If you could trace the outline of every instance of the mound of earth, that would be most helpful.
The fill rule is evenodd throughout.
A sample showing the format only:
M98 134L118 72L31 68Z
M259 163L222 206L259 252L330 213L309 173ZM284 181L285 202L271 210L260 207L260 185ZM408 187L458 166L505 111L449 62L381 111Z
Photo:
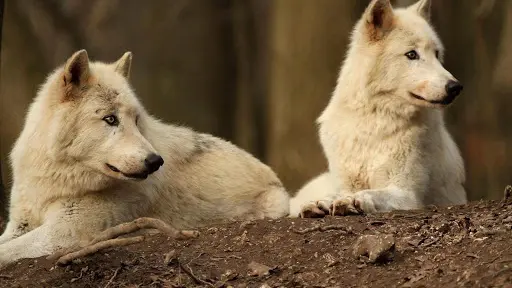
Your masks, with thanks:
M201 229L201 235L195 239L176 241L160 234L148 237L144 242L124 247L107 249L80 259L67 266L58 266L46 259L26 259L0 270L0 287L290 287L501 287L511 287L512 275L512 204L501 201L490 201L440 209L434 207L420 211L397 211L387 214L340 217L327 217L323 219L288 219L242 222Z

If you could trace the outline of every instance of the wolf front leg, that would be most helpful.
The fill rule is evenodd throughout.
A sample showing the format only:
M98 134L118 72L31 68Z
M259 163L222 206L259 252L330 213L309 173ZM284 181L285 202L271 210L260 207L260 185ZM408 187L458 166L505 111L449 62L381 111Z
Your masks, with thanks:
M314 218L320 218L329 214L329 206L333 200L340 197L331 179L331 176L327 171L313 179L304 185L289 202L290 208L289 207L290 212L289 217Z
M16 261L27 258L36 258L50 254L62 248L67 248L78 244L79 238L76 238L74 228L70 223L55 223L48 222L18 237L4 243L0 245L0 268Z
M407 210L418 209L422 207L421 201L418 196L414 192L396 187L397 186L392 186L382 189L373 189L358 191L352 196L344 197L334 200L331 209L331 215L345 215L344 211L346 211L347 207L353 207L358 211L366 213L385 212L396 210Z

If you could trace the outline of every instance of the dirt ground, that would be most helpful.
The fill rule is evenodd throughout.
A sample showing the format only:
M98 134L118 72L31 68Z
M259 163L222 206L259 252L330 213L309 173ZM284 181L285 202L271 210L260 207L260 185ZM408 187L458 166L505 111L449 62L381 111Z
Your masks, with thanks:
M438 209L434 207L421 211L399 211L376 215L337 217L327 217L323 219L283 219L271 221L241 222L201 229L201 235L195 239L176 241L159 234L151 236L143 242L129 246L104 250L90 256L82 258L67 266L58 266L46 259L24 260L0 270L0 287L285 287L512 287L512 204L501 201L471 203L465 206Z

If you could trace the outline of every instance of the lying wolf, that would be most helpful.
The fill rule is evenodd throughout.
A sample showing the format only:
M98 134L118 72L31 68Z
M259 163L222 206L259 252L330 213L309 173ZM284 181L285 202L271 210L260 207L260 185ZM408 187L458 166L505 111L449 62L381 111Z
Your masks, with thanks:
M9 219L5 232L0 237L0 266L25 258L39 257L86 242L104 229L142 217L157 218L179 229L192 228L237 219L277 218L288 214L289 196L273 171L248 153L223 140L185 128L165 124L149 115L138 100L128 82L132 56L128 51L116 63L89 62L87 51L81 50L72 55L63 66L51 73L29 109L23 130L16 142L10 156L14 179L10 202Z
M394 10L388 0L372 0L353 30L351 43L335 89L329 104L318 119L320 140L329 165L329 171L307 183L290 202L290 216L321 217L326 214L339 215L364 212L381 212L399 209L416 209L429 204L438 205L462 204L467 202L464 186L465 174L463 162L457 147L445 127L442 109L451 104L464 88L442 65L443 45L430 24L430 1L422 0L409 7Z

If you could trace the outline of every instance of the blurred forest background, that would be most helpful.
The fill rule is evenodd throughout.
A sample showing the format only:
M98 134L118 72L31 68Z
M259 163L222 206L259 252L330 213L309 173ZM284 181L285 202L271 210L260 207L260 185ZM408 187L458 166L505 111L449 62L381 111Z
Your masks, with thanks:
M288 189L294 191L310 178L325 170L326 164L318 139L315 120L329 100L348 41L350 31L369 1L364 0L128 0L5 0L1 46L0 91L0 167L6 196L11 182L7 156L22 127L25 111L48 73L78 49L86 48L92 60L114 61L129 49L134 55L131 78L133 86L149 111L168 122L179 123L228 139L254 154L276 171ZM510 111L512 102L512 0L433 0L433 21L447 48L445 65L465 86L462 97L448 110L446 116L449 127L463 153L467 172L467 187L470 199L499 198L506 183L511 183L512 153L512 132ZM395 0L394 5L409 5L415 0Z

